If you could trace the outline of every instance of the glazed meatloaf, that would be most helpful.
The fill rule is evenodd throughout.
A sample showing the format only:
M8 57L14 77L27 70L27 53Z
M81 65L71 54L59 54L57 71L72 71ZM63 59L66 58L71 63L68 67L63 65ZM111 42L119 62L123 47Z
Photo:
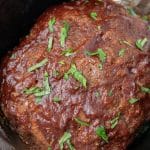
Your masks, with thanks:
M50 8L40 17L28 36L12 51L11 55L7 55L2 62L0 75L1 83L0 94L1 92L0 102L1 108L12 129L16 131L23 141L31 146L31 149L40 150L97 150L124 150L132 140L140 125L145 121L150 119L150 107L149 96L150 76L149 59L150 61L149 44L150 34L147 23L143 21L138 17L129 16L124 8L108 0L100 1L95 0L83 1L78 1L67 3Z

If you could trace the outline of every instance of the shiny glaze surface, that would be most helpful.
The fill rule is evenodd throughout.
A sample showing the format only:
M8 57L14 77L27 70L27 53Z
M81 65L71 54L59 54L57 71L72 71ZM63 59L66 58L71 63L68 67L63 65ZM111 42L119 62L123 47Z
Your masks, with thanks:
M88 2L80 1L63 4L49 9L40 17L28 36L22 41L19 46L14 49L12 53L15 57L7 56L2 63L0 73L1 85L0 89L1 97L1 107L6 117L10 122L11 126L18 132L22 139L32 147L31 149L37 149L46 150L49 146L54 150L58 150L59 146L58 141L67 130L72 134L71 141L76 150L116 150L125 149L130 142L135 132L145 119L150 120L150 115L149 97L140 91L140 87L144 86L148 87L150 84L150 80L149 76L150 72L149 65L150 56L149 51L149 41L145 46L143 52L136 48L135 43L137 39L146 37L150 40L150 33L148 30L148 25L139 18L135 18L128 15L126 11L120 6L108 1L100 2L92 0ZM42 87L43 81L43 77L46 70L49 75L49 83L52 89L51 93L43 97L40 103L36 104L34 95L27 95L23 93L24 88L38 87ZM82 87L82 85L71 76L67 81L64 78L64 73L68 71L71 64L75 64L78 70L81 71L87 80L87 88ZM99 67L100 61L97 56L85 56L85 50L94 51L101 47L108 56L101 71ZM67 21L70 25L69 34L64 49L60 45L60 32L63 25L63 21ZM95 128L101 125L105 126L109 139L109 143L106 143L95 134ZM28 68L44 59L48 58L48 63L42 67L32 72L27 72ZM54 27L54 32L50 33L48 27L48 21L53 17L57 18ZM110 121L119 113L121 113L119 121L115 128L111 129ZM78 125L73 118L77 117L87 122L91 125L87 127ZM53 48L49 53L47 50L48 38L53 35L54 39ZM69 57L62 55L62 51L68 48L72 48L75 53ZM136 103L131 105L128 100L133 97L141 99ZM89 14L96 11L98 15L96 20L93 20ZM126 49L123 57L119 57L118 53L121 48ZM61 103L56 103L52 100L55 96L60 97ZM119 41L127 41L132 45L130 46ZM112 96L107 95L112 89ZM59 61L64 61L64 65L60 64ZM55 73L56 71L60 72L56 77ZM67 144L64 149L68 149ZM100 95L96 96L97 91Z

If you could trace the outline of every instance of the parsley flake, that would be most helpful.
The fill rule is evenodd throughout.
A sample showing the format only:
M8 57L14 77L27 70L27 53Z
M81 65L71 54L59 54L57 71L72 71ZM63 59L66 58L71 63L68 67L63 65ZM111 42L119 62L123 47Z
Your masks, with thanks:
M111 89L108 93L108 95L109 97L113 96L113 90Z
M130 98L129 101L130 104L133 104L139 101L139 99L135 98Z
M122 50L121 48L118 54L120 57L123 57L125 53L125 49L122 48Z
M142 19L145 21L149 21L149 19L148 15L144 15L143 17L142 15Z
M52 32L54 32L54 26L56 22L55 17L53 17L48 23L49 27L49 31Z
M97 13L95 12L91 12L90 15L91 18L95 20L97 19Z
M111 129L114 129L117 125L119 121L120 115L120 113L118 113L116 117L110 121L111 125Z
M48 52L50 52L53 46L53 37L50 37L48 41Z
M26 87L26 90L25 88L23 92L28 95L31 94L33 94L41 92L43 90L39 87L32 87L28 89Z
M100 30L103 28L99 25L98 27L97 25L97 29Z
M71 136L70 132L65 132L63 136L60 138L59 142L60 150L63 150L64 146L64 144L67 144L69 148L69 150L75 150L74 146L71 144Z
M87 80L86 79L82 74L80 71L78 71L75 65L76 64L72 64L70 69L69 69L67 73L65 73L64 78L67 80L69 77L69 75L72 75L76 80L80 82L83 86L84 87L86 88L87 84Z
M55 96L53 99L53 101L57 103L61 101L59 97Z
M103 69L103 65L101 64L98 65L98 66L101 71Z
M129 8L127 9L129 14L133 16L137 16L137 15L134 10L133 8Z
M103 139L107 144L108 142L108 137L105 130L104 126L101 126L96 128L96 132L97 136L98 136Z
M11 59L16 59L16 54L12 54L11 57Z
M148 39L146 38L142 39L138 39L136 42L136 45L138 49L143 50L144 45L147 43Z
M51 147L50 148L49 146L47 150L52 150Z
M51 92L51 88L49 84L49 76L47 72L45 72L44 77L44 83L43 84L45 92L45 95L49 94Z
M79 124L82 126L90 126L89 123L86 122L81 120L82 119L77 118L73 119Z
M50 94L51 90L51 88L49 84L48 74L49 73L45 72L44 77L43 87L42 88L40 87L32 87L28 89L26 88L23 92L28 95L32 94L36 97L36 101L37 103L41 102L43 96Z
M119 40L120 42L120 44L126 44L128 46L133 47L133 46L129 41L123 40Z
M64 25L65 26L61 28L60 42L62 48L63 47L65 46L65 42L68 36L68 32L70 28L70 26L65 20Z
M55 77L59 76L59 71L58 70L54 70L52 74L53 74L53 77Z
M67 48L69 49L63 50L62 55L67 56L67 57L73 55L73 50L71 48Z
M60 65L64 65L66 63L62 60L58 62Z
M100 92L96 91L98 92L95 92L95 97L100 97L101 93L100 95Z
M141 90L142 92L150 94L150 88L145 87L141 87Z
M84 4L88 3L90 1L88 0L84 0Z
M94 52L86 51L86 54L89 56L93 56L98 55L98 56L100 60L100 62L101 60L103 64L104 63L106 59L107 55L106 54L103 50L104 49L99 48L98 50Z
M28 68L28 72L31 72L45 65L48 61L48 59L46 58L44 59L40 62Z

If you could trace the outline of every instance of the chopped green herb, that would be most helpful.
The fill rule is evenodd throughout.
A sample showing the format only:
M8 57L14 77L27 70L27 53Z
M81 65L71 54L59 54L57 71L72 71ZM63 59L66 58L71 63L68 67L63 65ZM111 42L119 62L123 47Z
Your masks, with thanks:
M97 29L100 30L101 30L101 26L97 26Z
M59 71L55 70L53 72L53 76L56 77L59 75Z
M44 79L43 86L42 88L38 87L32 87L28 89L25 89L23 92L28 95L33 94L34 94L35 98L36 96L36 101L37 103L41 102L42 97L49 94L51 92L51 88L49 84L48 75L47 71L44 75Z
M113 90L112 89L108 92L108 96L110 96L110 98L113 94Z
M127 9L129 14L133 16L137 16L137 15L134 10L133 8L129 8Z
M65 73L64 77L66 80L70 77L68 76L71 75L78 81L86 88L87 84L87 80L86 79L82 74L80 71L78 71L75 65L76 64L72 64L70 69L69 69L67 73Z
M120 113L118 113L116 117L110 121L111 125L111 129L114 129L117 125L119 121L120 115Z
M41 97L45 95L47 95L51 92L51 88L49 84L48 75L47 71L44 75L43 88L42 86L41 90L35 93L32 93L37 97Z
M150 30L150 24L148 27L148 30Z
M107 144L108 142L108 137L105 130L104 126L101 126L96 128L96 132L97 136L98 136L103 139Z
M41 102L43 96L50 94L51 90L51 88L49 84L49 79L48 74L49 73L45 72L44 77L44 79L42 91L34 94L36 97L36 101L37 103Z
M73 54L73 50L71 48L67 48L69 49L63 50L62 55L67 56L67 57L72 55Z
M50 52L53 46L53 37L50 37L48 41L48 52Z
M99 58L102 62L103 64L105 61L107 56L105 52L101 49L99 48L98 50L94 52L86 51L86 54L90 56L93 56L98 55Z
M63 60L58 62L60 65L64 65L65 63Z
M107 54L106 56L106 54L102 49L98 49L97 51L100 59L102 62L103 64L105 62Z
M75 121L82 126L90 126L90 124L86 122L81 120L82 119L76 118L75 117Z
M135 98L130 98L129 101L130 104L133 104L139 101L139 99Z
M150 94L150 88L145 87L141 87L141 90L142 92Z
M100 92L96 91L98 92L95 92L95 97L100 97Z
M39 104L42 100L42 96L36 97L36 101L35 99L36 104Z
M57 103L61 101L59 97L55 96L53 99L53 101Z
M136 42L137 49L138 48L141 50L143 50L144 45L147 43L148 39L146 38L142 39L138 39Z
M65 21L64 23L64 27L61 28L61 32L60 39L61 47L64 47L65 46L65 42L68 36L68 32L70 27L68 23Z
M75 150L74 146L71 144L70 140L67 140L66 142L70 150Z
M98 66L101 71L103 69L103 65L102 64L98 64L100 65Z
M90 1L88 0L84 0L84 4L88 3Z
M95 12L91 12L90 15L91 18L95 20L97 19L97 13Z
M124 41L120 40L121 45L122 43L127 45L131 47L133 47L128 41L124 40L122 40Z
M34 65L29 68L28 67L28 72L31 72L45 65L48 61L48 59L46 58L44 59L40 62Z
M23 90L24 93L28 95L31 94L33 94L41 92L43 90L39 87L32 87L28 89L27 88Z
M43 87L44 85L45 94L43 95L46 95L50 93L51 92L51 88L49 84L49 76L47 72L45 72L44 76L44 80Z
M50 148L49 146L47 150L52 150L51 147Z
M145 21L149 21L149 17L147 15L143 15L145 16L142 16L142 19Z
M49 30L50 32L54 32L54 26L56 22L55 17L54 17L49 21L48 26L49 24Z
M11 59L16 59L16 54L12 54L11 57Z
M67 144L70 150L75 150L74 146L71 144L71 134L69 132L65 132L63 136L60 138L59 142L60 150L63 150L65 142Z
M121 48L118 55L121 57L123 57L125 53L125 49L122 48L122 50Z
M69 74L65 73L64 75L64 79L67 80L69 79Z

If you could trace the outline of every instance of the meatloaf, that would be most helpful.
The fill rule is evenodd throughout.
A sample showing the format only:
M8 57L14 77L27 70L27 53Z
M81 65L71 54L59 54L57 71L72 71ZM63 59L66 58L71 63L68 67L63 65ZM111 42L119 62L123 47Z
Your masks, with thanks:
M16 131L21 138L25 143L30 145L31 149L40 150L76 150L125 150L134 137L138 129L143 122L150 119L150 104L149 100L150 86L150 71L149 62L150 60L149 45L150 34L148 24L137 17L130 16L125 9L109 0L97 1L99 0L92 0L86 1L81 0L62 4L51 8L43 13L32 29L29 35L25 37L13 51L4 58L1 64L0 75L1 84L0 87L0 106L12 129Z

